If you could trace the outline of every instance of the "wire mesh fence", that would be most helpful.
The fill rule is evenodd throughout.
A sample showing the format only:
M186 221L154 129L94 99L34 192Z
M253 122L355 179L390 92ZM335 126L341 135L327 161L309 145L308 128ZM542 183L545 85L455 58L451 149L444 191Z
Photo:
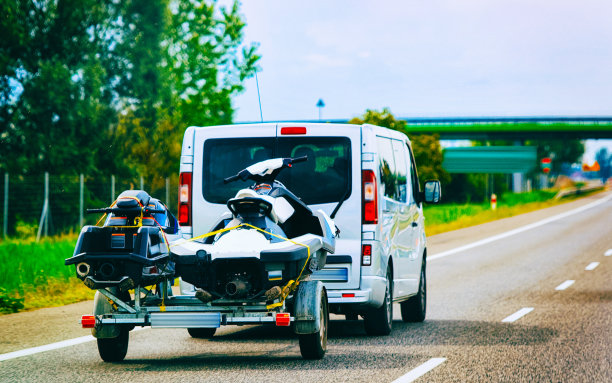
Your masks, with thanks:
M2 232L5 237L26 237L35 236L40 229L43 234L54 235L79 231L82 225L95 224L100 215L86 213L86 209L109 206L123 190L142 189L148 192L152 197L157 198L167 205L172 214L176 214L178 194L178 174L167 177L157 177L146 182L143 178L129 179L113 176L103 177L48 175L48 188L45 193L45 176L13 176L5 174L3 178L3 185L0 189ZM48 197L48 211L43 214L46 193Z

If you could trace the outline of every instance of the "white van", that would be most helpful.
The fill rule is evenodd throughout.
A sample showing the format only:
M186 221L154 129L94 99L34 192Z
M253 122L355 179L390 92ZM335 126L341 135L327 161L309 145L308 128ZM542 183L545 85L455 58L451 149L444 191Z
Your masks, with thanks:
M200 127L189 127L185 132L181 155L179 197L179 220L185 237L199 236L210 231L220 215L227 211L226 202L249 183L241 181L225 185L223 179L256 162L271 158L308 156L308 160L279 175L278 180L313 209L322 209L332 217L340 231L334 254L328 256L325 268L311 277L323 281L328 293L330 312L345 314L347 319L357 319L361 314L368 334L390 334L393 302L400 302L403 321L424 321L426 308L426 243L422 201L437 203L440 197L439 181L428 181L425 185L426 192L421 192L409 139L403 133L367 124L361 125L310 123L263 123L254 124ZM194 293L193 286L182 282L181 289L184 294Z

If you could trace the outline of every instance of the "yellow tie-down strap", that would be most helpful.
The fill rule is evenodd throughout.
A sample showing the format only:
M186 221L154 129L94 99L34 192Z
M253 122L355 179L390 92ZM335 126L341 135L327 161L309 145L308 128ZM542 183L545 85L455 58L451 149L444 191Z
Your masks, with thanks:
M310 259L311 253L309 246L284 237L267 231L253 225L246 223L242 223L242 224L231 227L218 230L201 235L190 239L186 239L178 243L173 244L170 248L184 243L193 241L222 233L243 227L248 227L275 237L292 243L296 245L302 246L307 249L307 258L296 280L291 280L281 289L281 299L279 302L267 305L267 309L270 309L282 306L284 301L290 293L294 291L297 287L304 270Z

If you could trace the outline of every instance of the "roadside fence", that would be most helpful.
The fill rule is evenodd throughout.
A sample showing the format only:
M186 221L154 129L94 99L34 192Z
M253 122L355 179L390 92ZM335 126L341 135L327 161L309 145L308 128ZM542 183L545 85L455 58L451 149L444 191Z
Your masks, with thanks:
M123 190L138 189L147 191L152 197L157 198L167 205L172 213L176 215L178 195L178 174L168 177L156 177L146 182L144 178L128 179L112 176L103 178L84 175L74 176L63 176L46 173L41 176L13 176L5 172L1 191L2 211L2 237L25 237L54 235L78 231L83 225L95 224L100 215L88 215L85 209L109 206Z

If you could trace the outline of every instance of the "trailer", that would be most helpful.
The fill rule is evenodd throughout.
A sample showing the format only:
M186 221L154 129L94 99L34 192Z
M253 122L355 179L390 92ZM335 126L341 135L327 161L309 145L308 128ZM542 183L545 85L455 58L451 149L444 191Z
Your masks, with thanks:
M273 302L255 299L251 300L232 300L228 299L205 303L194 296L188 295L173 296L169 279L156 285L147 287L136 286L132 293L115 287L100 288L95 293L93 315L83 315L81 319L82 328L91 328L92 334L96 339L100 357L106 362L118 362L124 360L129 346L129 332L136 327L167 328L185 328L193 338L211 338L219 327L230 325L268 325L280 327L292 326L299 339L300 352L304 359L321 359L326 352L329 315L326 289L320 281L306 280L299 282L288 295L280 297Z

